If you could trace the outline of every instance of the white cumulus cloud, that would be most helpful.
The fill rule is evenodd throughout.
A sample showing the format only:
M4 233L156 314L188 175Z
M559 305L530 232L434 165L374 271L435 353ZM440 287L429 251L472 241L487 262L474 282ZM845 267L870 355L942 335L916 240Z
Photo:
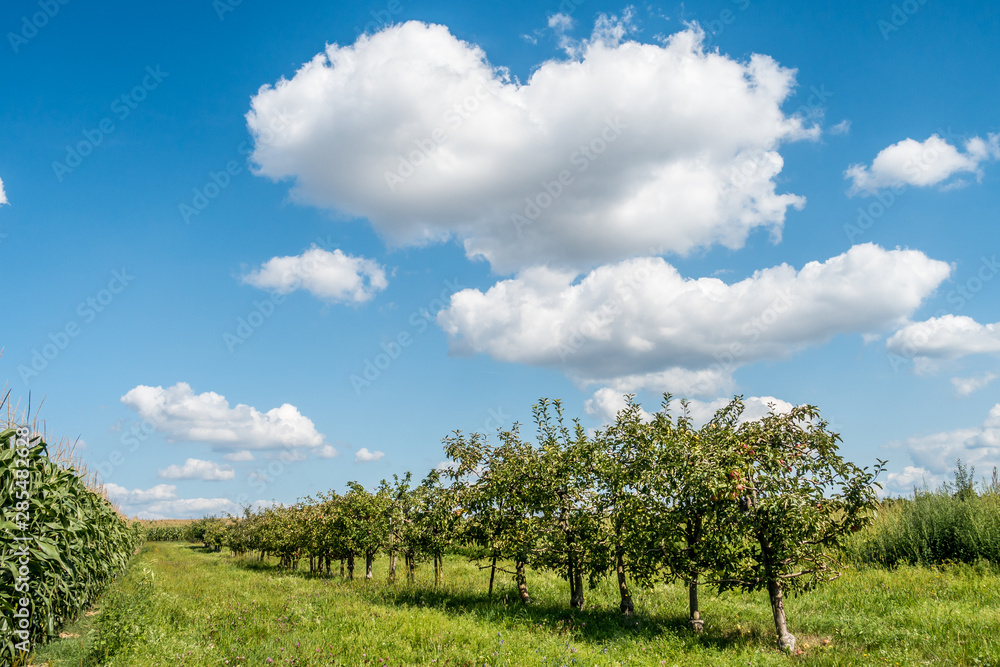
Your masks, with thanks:
M598 418L605 424L614 422L618 413L626 407L625 394L621 393L610 387L603 387L595 392L592 397L585 402L584 408L587 413ZM643 407L640 413L643 420L648 422L652 420L653 415Z
M953 360L967 355L989 353L1000 353L1000 323L988 324L980 324L970 317L948 314L940 317L933 317L925 321L908 324L892 335L886 343L889 353L917 361L918 367L929 368L934 364L920 363L926 361Z
M196 394L187 383L181 382L167 388L138 385L123 396L120 401L172 440L210 443L217 450L259 450L289 448L320 448L325 444L323 435L318 433L312 421L301 414L295 406L287 403L265 412L243 403L231 408L225 397L215 392Z
M791 411L795 406L787 401L770 396L750 397L743 399L744 409L739 421L740 424L759 420L772 413L779 414L785 414ZM731 399L727 398L720 398L709 402L693 399L689 401L689 414L696 425L706 424L716 413L730 403ZM676 411L680 411L679 402L672 407Z
M976 136L965 142L965 151L961 152L935 133L923 142L908 138L882 150L869 166L854 163L845 171L845 177L852 181L851 193L873 193L889 187L908 185L923 187L941 184L956 174L969 173L981 178L981 163L1000 158L1000 134L989 134L986 140ZM954 186L959 183L954 181L945 185Z
M808 346L824 343L838 333L879 331L902 322L950 273L950 266L913 250L888 250L866 243L823 262L810 262L799 270L785 264L758 271L747 279L729 285L718 278L687 279L661 258L640 258L598 268L579 279L574 273L544 268L529 269L482 292L471 288L456 293L436 320L448 335L452 351L461 354L485 353L497 360L559 369L581 385L600 383L621 393L644 390L669 391L682 396L718 396L728 390L733 369L762 359L779 359Z
M703 47L704 33L695 27L674 34L661 45L624 41L627 23L605 18L575 56L543 62L523 84L489 62L483 49L454 37L446 27L413 21L360 37L353 45L329 45L291 77L262 87L253 98L246 122L257 140L253 156L259 174L275 179L291 179L294 199L337 212L343 218L365 217L392 245L423 244L457 237L470 257L484 256L498 272L508 272L540 263L581 268L643 254L683 253L717 244L738 249L755 229L779 238L788 208L803 206L803 197L777 192L776 180L784 165L777 148L782 142L817 137L819 130L780 109L795 86L795 73L762 54L739 61ZM563 30L569 22L556 16L553 29ZM277 118L284 130L270 132Z
M0 178L0 205L8 204L9 203L5 192L3 182Z
M356 452L355 458L355 462L372 462L380 460L385 456L384 452L378 451L370 451L366 448L362 448Z
M993 467L1000 466L1000 403L993 406L982 425L923 436L913 437L901 442L893 443L889 448L901 450L908 455L916 468L928 473L938 482L952 475L958 459L968 466L973 466L980 472L992 471Z
M159 477L166 479L196 479L210 481L229 480L235 478L235 471L230 466L222 466L214 462L192 458L188 458L182 466L172 465L158 471Z
M373 260L347 255L337 248L333 252L314 246L300 255L273 257L257 269L242 277L243 282L259 288L272 290L281 294L286 294L299 289L304 289L320 299L330 302L364 303L388 285L384 269Z
M888 473L882 483L883 489L883 494L907 496L913 494L914 490L930 490L939 486L941 482L945 481L945 476L941 474L934 474L924 468L912 466L905 466L901 471Z

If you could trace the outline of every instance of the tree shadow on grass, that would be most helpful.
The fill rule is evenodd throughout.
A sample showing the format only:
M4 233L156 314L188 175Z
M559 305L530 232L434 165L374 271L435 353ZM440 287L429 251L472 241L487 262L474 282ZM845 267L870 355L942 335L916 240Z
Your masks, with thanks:
M686 615L657 616L646 614L640 609L630 616L623 616L617 609L596 607L574 610L552 600L537 600L529 604L522 603L514 586L500 586L494 595L457 591L445 585L440 588L429 588L403 581L391 584L381 580L366 581L363 574L356 574L352 591L370 604L392 605L416 610L430 609L456 617L465 616L493 620L505 625L519 625L532 631L595 644L626 638L649 642L666 633L681 638L688 644L720 651L743 646L762 648L773 644L772 637L760 628L739 632L720 627L709 618L704 632L697 634L691 630ZM336 567L329 575L324 572L311 572L307 569L290 570L272 562L227 557L231 564L244 570L348 584L350 579L342 579Z
M766 645L766 638L753 632L740 634L725 632L710 626L700 636L691 630L686 616L652 616L639 610L631 616L624 616L616 609L595 607L573 610L562 604L547 600L536 601L530 604L521 603L516 588L501 587L493 597L480 593L468 593L446 589L428 589L407 585L381 586L369 590L359 589L358 593L372 603L389 604L417 609L430 609L456 616L470 615L479 618L491 619L507 624L521 625L535 631L598 644L623 638L651 641L664 634L685 638L688 643L719 650L750 644L755 647Z

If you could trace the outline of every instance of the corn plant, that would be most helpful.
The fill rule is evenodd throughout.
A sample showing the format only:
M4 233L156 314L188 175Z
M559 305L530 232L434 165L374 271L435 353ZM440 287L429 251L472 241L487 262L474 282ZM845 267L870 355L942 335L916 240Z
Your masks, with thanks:
M29 429L7 428L0 433L0 596L0 664L17 664L27 655L31 645L54 635L58 628L94 601L105 585L126 568L135 549L143 542L143 530L137 522L130 523L118 513L108 500L87 486L73 467L56 463L49 458L47 445L39 435L29 435Z

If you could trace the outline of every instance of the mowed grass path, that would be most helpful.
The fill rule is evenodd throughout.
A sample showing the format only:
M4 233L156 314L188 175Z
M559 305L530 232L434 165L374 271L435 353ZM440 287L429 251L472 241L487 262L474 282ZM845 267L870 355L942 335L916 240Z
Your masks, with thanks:
M790 624L803 653L787 657L773 648L773 628L766 596L729 593L717 597L703 590L702 603L707 632L697 637L686 628L686 589L675 585L636 593L638 615L626 620L617 615L617 591L611 580L588 592L587 610L575 613L568 610L566 586L553 575L530 573L529 585L537 605L521 606L508 576L498 574L498 591L492 600L486 597L488 574L457 556L446 559L446 582L438 591L432 587L432 567L420 567L416 586L385 584L386 561L376 562L376 581L349 581L281 571L272 565L243 561L178 543L150 543L137 556L129 572L99 605L102 614L130 599L126 614L136 638L105 663L83 660L80 646L92 644L99 625L92 617L67 630L82 637L52 644L40 650L32 662L60 667L72 665L376 665L724 665L1000 665L1000 572L965 566L944 569L848 570L840 580L787 602ZM128 595L145 589L146 604Z

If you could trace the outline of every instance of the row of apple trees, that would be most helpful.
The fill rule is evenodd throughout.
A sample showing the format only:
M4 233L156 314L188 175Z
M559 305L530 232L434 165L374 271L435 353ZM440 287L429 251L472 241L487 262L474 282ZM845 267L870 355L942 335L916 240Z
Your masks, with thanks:
M433 560L436 585L443 579L443 557L458 535L460 516L454 492L439 471L432 471L420 485L413 487L409 472L401 479L395 476L393 484L383 481L373 493L354 481L348 484L349 490L342 495L332 491L314 498L308 497L294 505L263 508L255 512L245 509L243 517L223 521L208 519L197 522L189 532L193 538L216 550L226 547L236 556L251 556L262 560L268 555L278 558L280 566L297 569L301 561L308 560L310 572L331 573L332 564L339 560L340 575L354 579L356 559L365 559L365 578L373 579L373 561L381 551L389 554L389 580L395 581L400 556L409 581L413 580L418 561Z
M570 606L585 607L585 580L591 584L608 575L617 580L622 614L634 612L633 591L667 579L688 585L691 627L701 631L698 587L768 591L780 649L793 650L795 640L785 624L784 596L807 590L838 575L834 556L845 537L870 522L876 501L875 480L883 468L882 460L871 470L846 462L838 453L839 436L831 432L815 407L803 406L756 420L742 420L743 402L737 398L696 429L683 402L679 416L672 415L669 394L656 414L648 415L630 398L613 423L590 434L576 421L566 423L560 401L541 400L533 409L538 434L534 442L523 439L517 425L497 432L495 442L485 435L456 432L444 440L451 467L431 473L422 484L411 488L409 475L370 492L353 482L345 495L329 494L290 507L261 510L222 528L214 539L238 553L273 553L289 566L307 556L312 570L327 569L337 559L352 577L355 556L365 557L367 577L377 552L389 554L389 578L395 579L397 558L402 555L409 578L418 560L433 559L438 583L444 551L454 543L473 546L489 576L490 594L498 571L511 573L522 601L530 603L528 570L554 570L568 583Z

